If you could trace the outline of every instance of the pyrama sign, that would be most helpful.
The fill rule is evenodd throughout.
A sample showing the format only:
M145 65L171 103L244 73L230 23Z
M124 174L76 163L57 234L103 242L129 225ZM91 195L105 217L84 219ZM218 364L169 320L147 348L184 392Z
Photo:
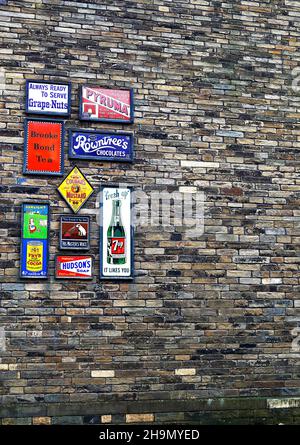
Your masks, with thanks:
M95 86L82 86L80 101L80 120L87 120L108 122L133 123L133 93L132 89L123 90L121 89L107 89Z

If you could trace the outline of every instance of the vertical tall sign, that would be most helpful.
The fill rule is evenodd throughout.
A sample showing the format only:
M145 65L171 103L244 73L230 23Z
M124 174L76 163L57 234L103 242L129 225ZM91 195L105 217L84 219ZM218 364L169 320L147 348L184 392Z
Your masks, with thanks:
M64 166L64 122L59 120L53 120L45 119L41 120L35 119L25 119L24 126L25 137L24 140L24 158L23 173L26 174L51 175L62 175Z
M23 203L21 209L22 222L21 247L20 274L21 278L37 278L39 279L48 277L49 236L49 225L50 209L48 203L32 203Z
M133 250L133 233L132 210L132 187L127 187L101 186L100 209L100 279L132 279L134 271Z

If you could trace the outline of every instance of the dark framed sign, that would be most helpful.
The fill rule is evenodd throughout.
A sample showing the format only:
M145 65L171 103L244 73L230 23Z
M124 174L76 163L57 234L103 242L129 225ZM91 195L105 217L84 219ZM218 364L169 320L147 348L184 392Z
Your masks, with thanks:
M93 272L93 257L90 255L57 255L55 258L55 277L59 279L73 279L88 280L93 278L92 274Z
M82 85L80 93L79 104L80 108L79 113L79 118L82 120L108 122L113 122L127 124L133 123L134 119L133 89L112 89L89 85Z
M120 133L99 131L87 130L77 130L71 129L69 132L69 158L74 159L83 159L99 161L108 161L129 162L133 161L133 133Z
M88 250L90 247L90 216L60 216L60 249L84 250Z
M133 212L132 195L133 191L132 187L123 186L121 187L111 185L107 186L103 185L100 191L100 278L114 280L129 280L133 279L134 271L134 233L132 213Z
M57 190L67 203L74 213L77 213L89 198L94 191L94 189L78 167L76 165L69 173L66 178L62 181Z
M64 169L64 121L45 119L41 120L37 119L25 119L24 126L24 131L25 135L24 140L24 156L23 173L26 174L51 175L62 176Z
M69 116L71 112L71 83L56 82L39 80L26 80L26 113L59 116Z
M33 278L44 279L48 277L49 242L50 216L50 208L49 203L36 203L26 202L21 205L21 248L20 271L20 278Z

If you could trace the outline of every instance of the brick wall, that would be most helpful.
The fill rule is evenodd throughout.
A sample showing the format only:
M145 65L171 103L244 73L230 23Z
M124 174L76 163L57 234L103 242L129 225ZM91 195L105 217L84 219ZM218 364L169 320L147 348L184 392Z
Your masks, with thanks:
M1 277L0 326L5 335L0 358L2 423L64 423L181 422L212 423L299 422L299 353L292 348L293 333L299 319L299 141L300 131L298 121L299 97L292 89L292 72L299 60L299 1L277 0L254 1L174 0L129 1L93 0L85 3L65 0L8 0L0 9L1 74L0 109L1 210L0 227ZM122 129L122 125L92 124L78 121L78 86L88 82L110 87L133 87L135 94L135 124L129 129L135 132L135 162L131 164L76 162L96 189L104 182L124 183L136 186L149 196L154 191L204 192L205 196L205 226L203 235L191 239L183 226L167 227L153 226L137 227L135 241L136 277L134 283L100 282L98 277L99 257L95 193L79 214L92 214L92 252L97 257L93 282L54 281L53 259L58 250L58 217L71 213L56 191L61 179L22 175L25 79L72 81L72 116L66 122L66 128ZM49 199L52 213L51 232L50 279L45 282L19 280L20 205L24 199ZM66 172L74 165L65 154Z

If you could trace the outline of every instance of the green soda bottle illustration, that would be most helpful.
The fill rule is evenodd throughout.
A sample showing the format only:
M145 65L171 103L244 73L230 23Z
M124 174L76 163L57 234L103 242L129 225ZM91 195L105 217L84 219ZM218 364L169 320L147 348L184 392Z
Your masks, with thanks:
M126 236L124 227L122 222L121 215L121 200L112 200L112 214L109 226L107 232L107 264L126 264Z

